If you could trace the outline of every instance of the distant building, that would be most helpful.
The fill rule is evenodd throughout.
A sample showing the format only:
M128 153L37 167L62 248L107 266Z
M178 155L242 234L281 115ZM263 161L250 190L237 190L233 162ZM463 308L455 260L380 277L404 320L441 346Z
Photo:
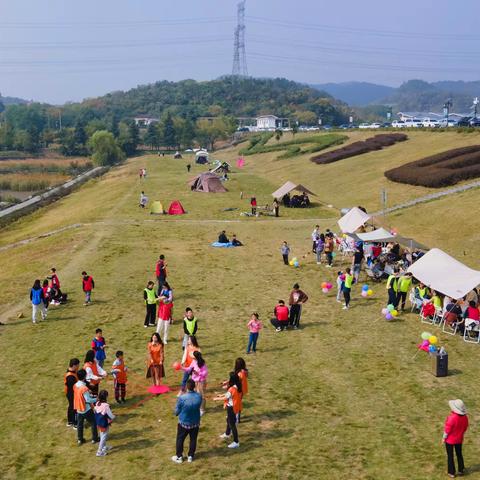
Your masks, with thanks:
M160 119L149 116L144 115L146 116L139 116L134 118L135 123L138 127L143 128L145 128L149 126L153 123L158 123Z
M443 113L425 112L398 112L397 114L402 122L403 121L416 119L421 120L427 118L434 120L441 120L445 118L445 116ZM457 120L470 115L471 114L462 114L451 112L448 117Z
M274 130L278 128L283 129L281 128L286 128L290 127L288 118L280 118L274 115L263 115L265 116L260 116L256 118L256 124L258 130Z

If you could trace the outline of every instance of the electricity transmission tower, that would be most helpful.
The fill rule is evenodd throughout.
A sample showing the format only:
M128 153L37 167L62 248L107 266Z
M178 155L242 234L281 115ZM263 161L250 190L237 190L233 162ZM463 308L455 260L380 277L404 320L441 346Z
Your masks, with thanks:
M248 72L246 59L245 38L245 6L246 0L242 0L237 6L237 25L234 34L234 49L233 62L232 75L236 77L244 77L248 76Z

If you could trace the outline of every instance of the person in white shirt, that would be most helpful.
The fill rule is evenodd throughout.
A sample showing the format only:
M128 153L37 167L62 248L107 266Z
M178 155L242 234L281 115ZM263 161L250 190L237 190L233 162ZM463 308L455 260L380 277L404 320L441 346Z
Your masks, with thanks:
M311 235L312 241L312 252L315 253L316 253L316 245L317 237L321 236L320 235L320 229L319 225L316 225Z

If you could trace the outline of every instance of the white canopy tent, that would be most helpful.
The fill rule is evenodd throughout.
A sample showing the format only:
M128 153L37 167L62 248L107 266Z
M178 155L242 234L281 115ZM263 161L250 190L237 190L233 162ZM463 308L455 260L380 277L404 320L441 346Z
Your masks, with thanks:
M338 224L343 233L354 233L357 229L365 224L365 223L372 217L357 207L354 207L347 212L343 217L338 220Z
M356 239L366 242L379 242L383 243L390 242L395 242L413 249L428 250L427 247L410 238L404 237L400 235L395 235L383 228L379 228L375 230L370 232L362 233L351 235Z
M314 193L304 186L300 184L296 184L290 181L287 181L284 185L274 192L272 194L273 197L277 199L281 199L284 195L292 191L292 190L296 190L300 192L305 192L308 194L316 196Z
M435 290L454 299L458 299L463 297L474 288L480 285L480 271L473 270L439 249L435 248L428 252L407 269L414 277L429 287Z

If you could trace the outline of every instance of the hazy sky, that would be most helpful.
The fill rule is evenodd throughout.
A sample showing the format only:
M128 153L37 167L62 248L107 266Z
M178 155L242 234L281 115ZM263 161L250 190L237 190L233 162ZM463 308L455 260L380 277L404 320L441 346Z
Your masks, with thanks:
M205 80L231 73L237 0L0 0L0 92L5 95L58 103L77 100L164 79L175 80L190 78ZM246 48L249 74L255 76L278 76L309 83L339 82L355 80L395 85L412 78L431 80L452 79L479 80L480 0L402 0L398 2L379 0L246 0Z

